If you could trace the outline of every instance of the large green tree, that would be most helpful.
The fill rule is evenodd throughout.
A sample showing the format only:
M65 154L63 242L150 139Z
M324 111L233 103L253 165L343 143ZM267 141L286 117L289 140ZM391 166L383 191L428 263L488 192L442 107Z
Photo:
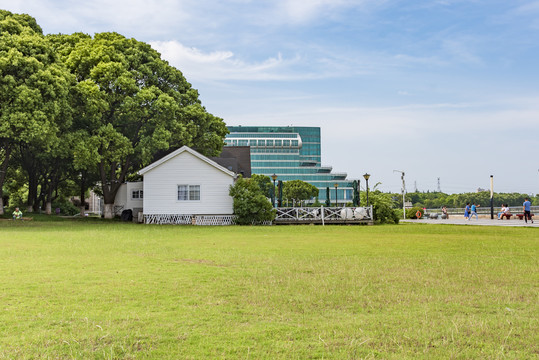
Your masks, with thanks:
M30 144L42 152L47 152L57 142L61 122L70 121L68 115L68 91L71 77L59 60L49 42L43 35L41 29L33 18L27 15L14 14L4 10L0 10L0 214L3 214L3 186L12 154L18 147Z
M92 38L84 34L62 35L51 36L51 40L70 71L75 75L77 82L74 95L76 114L73 130L79 140L74 147L74 163L76 168L85 171L96 171L99 176L105 204L105 218L112 218L114 198L121 184L129 173L135 172L155 159L155 155L186 144L207 156L216 156L221 151L227 130L223 120L207 112L198 99L198 92L186 81L181 72L162 60L159 54L147 44L115 33L101 33Z

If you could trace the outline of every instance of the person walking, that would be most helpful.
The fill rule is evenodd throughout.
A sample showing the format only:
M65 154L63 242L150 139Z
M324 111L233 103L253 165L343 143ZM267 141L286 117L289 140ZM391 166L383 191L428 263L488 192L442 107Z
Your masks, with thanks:
M467 203L466 204L464 215L465 220L469 220L470 212L470 205L471 204Z
M476 205L474 202L471 207L471 213L468 219L469 220L471 220L474 215L476 216L476 220L478 220L477 207L477 206L481 206L479 205L476 206Z
M523 204L524 219L527 224L527 219L530 219L531 223L533 223L533 221L531 217L531 203L528 198L525 198L525 200Z

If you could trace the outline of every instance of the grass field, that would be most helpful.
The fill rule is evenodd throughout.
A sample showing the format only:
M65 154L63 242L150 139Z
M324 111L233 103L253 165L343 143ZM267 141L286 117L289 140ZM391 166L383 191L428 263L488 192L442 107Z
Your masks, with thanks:
M63 358L250 359L535 359L539 358L539 233L534 229L438 225L230 227L154 226L95 222L25 222L1 221L0 226L0 358Z

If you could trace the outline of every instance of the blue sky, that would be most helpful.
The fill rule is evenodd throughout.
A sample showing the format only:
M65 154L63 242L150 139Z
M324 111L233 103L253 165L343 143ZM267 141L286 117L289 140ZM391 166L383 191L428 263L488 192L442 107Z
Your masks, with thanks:
M400 192L400 176L394 169L406 171L407 191L435 191L439 177L441 190L450 193L468 192L490 187L490 175L494 176L494 191L539 193L539 66L539 0L276 0L230 0L220 1L190 0L97 0L93 1L41 0L0 0L0 8L33 15L46 33L100 32L113 31L150 43L199 90L201 100L209 111L231 125L275 125L320 126L322 130L323 163L356 179L366 172L371 174L370 185L380 182L379 189Z

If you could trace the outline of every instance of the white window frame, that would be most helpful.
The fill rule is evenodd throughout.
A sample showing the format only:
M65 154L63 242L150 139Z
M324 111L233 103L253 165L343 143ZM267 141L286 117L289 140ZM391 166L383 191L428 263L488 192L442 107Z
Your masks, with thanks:
M143 190L141 189L131 190L131 199L134 200L142 200L143 198ZM135 195L136 192L136 197Z
M197 184L178 184L177 187L177 201L200 201L201 199L201 186ZM185 198L180 198L180 187L184 187L183 192L185 192L181 195L186 195ZM196 196L198 193L198 197Z

